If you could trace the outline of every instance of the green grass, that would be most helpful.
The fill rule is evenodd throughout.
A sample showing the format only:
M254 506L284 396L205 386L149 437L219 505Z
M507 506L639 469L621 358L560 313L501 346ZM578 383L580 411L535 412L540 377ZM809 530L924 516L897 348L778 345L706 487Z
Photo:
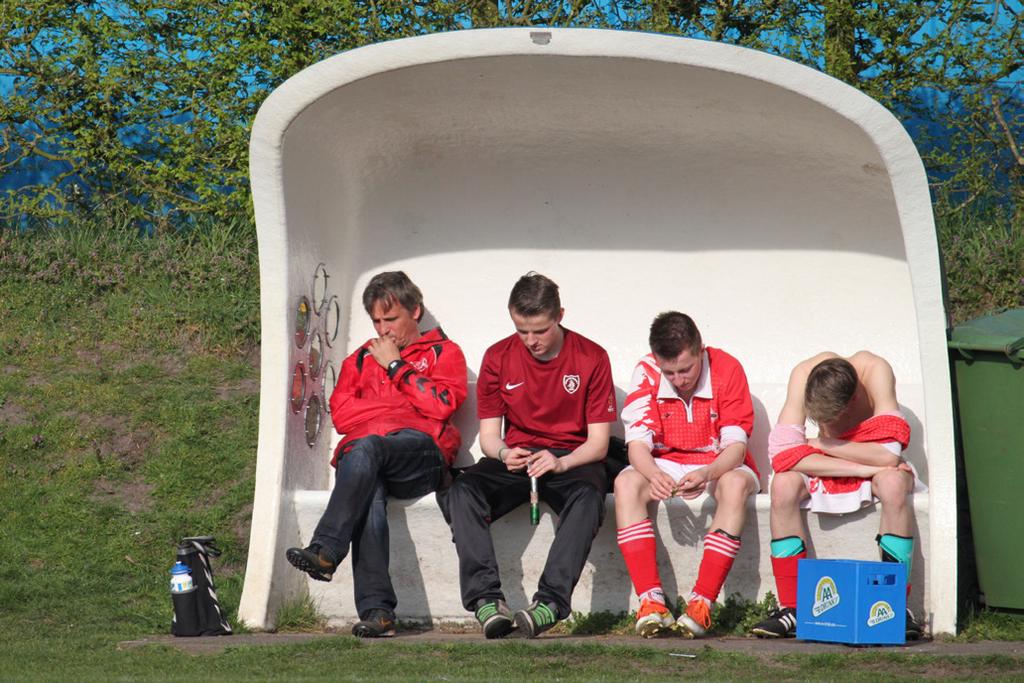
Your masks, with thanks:
M194 235L145 240L126 230L103 233L85 227L19 236L0 232L0 500L0 642L8 653L25 647L73 653L98 637L121 639L168 631L171 614L167 586L176 540L187 535L213 534L225 552L216 565L218 588L226 605L237 606L241 588L253 489L258 405L257 300L238 303L243 291L257 291L253 237L238 240L238 254L223 240ZM242 228L230 225L211 230L238 237Z
M168 632L171 613L167 578L178 538L212 533L225 553L214 562L219 594L234 626L242 584L252 502L258 415L258 287L254 234L246 222L205 225L189 234L143 239L123 225L100 231L90 224L23 235L0 232L0 541L0 679L157 679L371 678L375 680L444 679L594 680L703 678L730 679L785 678L859 680L936 675L1012 677L1022 664L1014 659L925 657L904 668L880 653L756 658L704 649L695 661L642 647L499 644L418 645L395 642L381 648L341 636L293 646L233 647L223 654L195 657L162 646L118 651L117 642ZM753 605L733 595L715 613L716 635L740 635L774 606L772 597ZM972 617L960 639L1024 639L1019 622L982 612ZM632 633L629 614L578 615L559 630L574 635ZM281 625L295 631L321 629L322 622L308 599L288 606ZM973 237L980 262L988 238Z
M752 627L761 621L779 607L773 593L768 592L761 601L749 601L737 593L728 596L723 603L715 603L712 614L712 627L709 633L709 637L743 637L748 635ZM596 635L615 635L632 637L635 633L635 613L620 612L616 613L604 611L585 614L580 612L575 612L570 619L556 625L552 632L556 634L565 634L577 636ZM675 613L679 614L685 607L685 603L681 597L676 600Z
M955 678L971 680L990 678L1020 680L1022 663L1019 658L997 655L961 656L938 656L884 652L831 653L807 655L797 654L785 654L774 657L774 663L791 666L792 670L789 675L796 679L813 680L897 680L915 681L924 678Z
M956 213L938 221L938 236L943 258L947 287L947 306L952 323L956 324L997 311L1024 306L1024 224L1011 220L1007 211L998 208L972 213Z
M747 636L752 628L779 607L774 595L769 591L761 601L749 601L736 592L728 596L723 603L715 603L712 614L712 627L709 633L710 637ZM557 625L554 632L575 635L621 635L632 636L635 632L635 614L626 613L598 612L586 614L575 612L570 619ZM680 596L675 603L675 613L679 615L685 608L684 599Z
M287 602L280 607L277 614L276 628L278 632L316 632L325 630L327 621L319 612L310 595L305 595L295 600Z
M220 654L190 655L165 646L154 645L118 650L109 639L68 637L19 639L0 654L4 680L72 679L79 680L259 680L362 680L385 681L434 680L457 681L506 680L526 681L719 680L767 680L910 681L925 678L995 679L1020 680L1022 659L1004 656L929 656L856 651L813 655L791 654L756 656L681 643L678 652L697 654L693 659L674 656L675 650L657 650L640 645L562 644L529 645L515 642L460 644L365 643L348 636L327 637L300 644L267 646L230 646Z
M963 627L957 637L959 641L970 642L983 640L1002 641L1024 641L1024 613L1011 613L980 609L967 616Z

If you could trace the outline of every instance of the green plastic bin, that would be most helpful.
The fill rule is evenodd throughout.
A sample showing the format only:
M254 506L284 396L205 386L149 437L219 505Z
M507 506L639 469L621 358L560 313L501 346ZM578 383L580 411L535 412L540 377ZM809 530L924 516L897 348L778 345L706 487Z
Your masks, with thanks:
M969 321L954 328L949 342L955 374L964 463L979 585L988 606L999 608L1024 609L1024 481L1024 312L1023 308Z

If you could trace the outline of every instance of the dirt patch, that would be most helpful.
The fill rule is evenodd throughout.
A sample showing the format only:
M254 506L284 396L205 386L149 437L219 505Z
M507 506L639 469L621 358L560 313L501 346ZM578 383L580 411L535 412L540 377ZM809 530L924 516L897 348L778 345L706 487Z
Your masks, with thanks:
M114 502L133 514L150 510L153 504L152 495L153 485L146 483L139 476L127 482L119 482L101 478L95 483L92 500L98 503Z
M184 370L186 366L186 362L182 357L175 355L165 355L153 360L156 366L168 376L179 376Z
M75 354L76 358L82 363L91 366L100 367L103 363L103 355L98 350L92 349L76 349Z
M218 399L223 401L232 400L245 396L250 396L258 394L260 386L260 382L258 378L247 378L244 379L222 383L215 387L215 392Z
M229 400L244 396L254 396L259 394L260 388L260 375L261 353L259 344L244 346L237 351L237 356L254 370L254 376L248 378L223 382L215 387L216 397L221 400Z
M776 659L781 655L818 655L828 653L842 655L842 673L880 671L882 678L907 675L909 669L917 677L942 677L951 675L975 679L986 676L1007 677L1020 672L1022 643L1018 642L991 642L952 645L926 641L915 647L890 647L877 650L882 656L872 660L871 654L864 656L846 646L788 640L776 641L742 638L705 639L698 641L686 641L679 638L642 640L634 636L554 636L546 634L539 639L515 641L519 646L536 648L539 655L550 645L586 647L608 646L646 651L642 656L653 659L667 652L695 655L681 660L697 665L716 652L730 652L756 656L764 669L746 677L785 679L787 674L798 679L820 679L833 677L838 671L835 667L809 674L801 671L798 659L794 665ZM154 645L174 647L191 654L214 654L229 646L263 646L305 642L347 633L349 629L329 627L321 632L295 633L250 633L217 638L176 638L164 634L118 643L118 650ZM451 634L432 629L410 629L404 623L394 638L368 639L360 642L362 646L380 648L384 658L387 652L409 645L471 645L475 647L507 647L505 640L483 640L478 627L466 634ZM584 650L586 657L601 657L601 651ZM613 657L627 657L621 651L610 651ZM734 670L727 670L725 677L730 678L736 675ZM912 661L904 658L911 655L920 655Z
M96 346L76 349L75 356L82 364L106 370L122 370L135 364L131 354L119 344L111 342L101 342Z
M186 355L180 354L173 354L155 355L145 349L131 349L114 342L103 342L93 347L75 349L74 354L80 365L98 368L108 372L118 373L131 370L140 365L151 365L167 376L179 376L186 366Z
M336 637L334 633L251 633L217 637L181 638L165 635L150 636L135 640L119 642L116 648L120 651L156 645L157 646L174 648L192 655L217 655L229 647L246 646L269 646L298 643L305 643L325 638Z
M126 417L117 415L105 415L94 419L98 427L103 431L110 434L106 437L94 439L92 443L93 450L98 460L102 461L117 460L125 470L133 470L143 461L151 442L151 436L144 431L132 429Z
M13 401L8 400L0 404L0 425L13 426L22 425L28 423L25 409Z
M176 377L181 375L187 365L184 357L176 354L160 355L153 355L146 352L136 352L111 361L109 365L111 369L117 372L123 372L132 370L141 365L153 367L164 377Z
M34 373L27 376L25 383L27 387L35 388L38 387L46 386L50 383L47 377L42 374Z

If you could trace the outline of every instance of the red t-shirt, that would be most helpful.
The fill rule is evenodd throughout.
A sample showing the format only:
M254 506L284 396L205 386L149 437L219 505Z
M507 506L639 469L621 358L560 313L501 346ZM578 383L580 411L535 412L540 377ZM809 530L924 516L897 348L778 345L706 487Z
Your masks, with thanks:
M477 411L479 419L505 417L505 443L511 447L574 449L586 440L588 424L613 422L616 418L617 412L608 354L601 346L578 334L564 329L563 348L553 360L541 361L534 358L515 333L491 346L484 355L477 383L478 402Z

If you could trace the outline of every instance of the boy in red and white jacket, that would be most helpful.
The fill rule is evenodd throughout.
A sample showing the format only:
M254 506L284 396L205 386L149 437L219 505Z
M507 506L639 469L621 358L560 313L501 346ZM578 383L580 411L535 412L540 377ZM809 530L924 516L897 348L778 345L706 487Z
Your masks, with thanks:
M618 542L640 602L635 630L643 637L651 637L676 624L667 606L657 566L654 529L647 512L648 503L678 496L691 500L707 492L716 500L716 510L705 544L697 580L678 624L689 638L704 635L711 626L710 607L717 597L740 548L740 535L745 519L747 498L760 490L758 473L746 445L753 428L753 407L746 378L740 363L725 351L704 346L699 331L690 316L675 311L659 314L651 325L649 341L652 353L641 359L634 371L622 413L630 465L619 474L614 483Z

